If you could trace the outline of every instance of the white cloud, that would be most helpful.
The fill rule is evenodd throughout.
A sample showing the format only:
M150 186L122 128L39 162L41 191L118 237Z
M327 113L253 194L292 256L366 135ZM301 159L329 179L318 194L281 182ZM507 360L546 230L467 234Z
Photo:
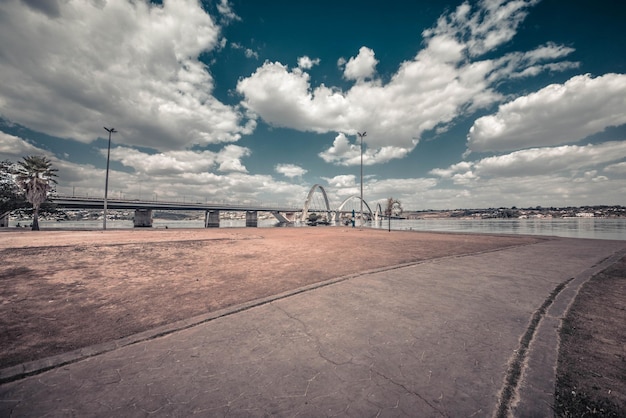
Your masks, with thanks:
M604 168L604 171L608 173L622 175L622 174L626 174L626 162L619 162L621 163L617 163L609 165Z
M275 167L275 171L280 174L284 175L286 177L291 178L298 177L302 176L307 173L307 170L299 166L292 164L277 164Z
M574 52L573 48L568 47L550 42L527 52L515 52L509 53L497 59L493 60L494 66L494 71L489 75L488 79L492 81L508 78L515 79L535 76L543 72L559 72L574 69L579 67L581 63L568 61L552 62L545 62L563 58Z
M626 74L607 74L596 78L586 75L575 76L563 84L553 84L529 95L521 97L500 106L496 114L482 117L476 120L468 135L468 150L473 151L504 151L539 146L555 145L579 141L610 126L618 126L626 123Z
M222 172L234 172L247 173L246 167L242 164L241 159L250 155L251 153L250 149L232 144L224 147L217 155L216 160L219 165L218 170Z
M16 160L21 158L26 155L47 155L48 152L31 144L23 139L0 131L0 153L1 159L5 159Z
M322 85L311 94L309 90L309 75L299 69L290 70L285 66L279 63L265 62L252 76L240 80L237 85L237 90L246 96L245 101L245 106L273 125L317 132L327 132L333 129L349 105L348 101L341 94Z
M307 56L303 56L298 58L298 67L304 70L307 70L320 63L320 59L319 58L313 59Z
M337 188L351 188L356 187L356 175L339 175L332 178L324 178L324 179L330 187Z
M446 169L439 169L441 168L434 169L429 172L430 174L445 178L450 178L457 173L463 173L471 170L473 166L473 163L464 161L453 165Z
M252 49L247 48L245 51L245 56L248 58L253 58L258 59L259 57L258 53L257 52L252 50Z
M359 49L358 55L349 59L345 65L344 79L361 81L373 77L376 72L375 68L378 63L373 50L364 46Z
M250 149L230 144L224 147L220 152L182 150L184 151L170 151L161 153L149 154L135 149L119 146L111 149L111 161L117 161L139 173L147 175L161 175L174 176L187 173L199 173L217 170L223 172L247 172L245 166L241 163L241 159L250 155ZM106 156L106 150L102 149L101 153Z
M55 136L89 142L103 135L96 127L113 125L120 132L118 138L128 145L140 145L162 150L174 149L193 145L234 141L255 129L253 122L246 124L243 114L236 108L223 104L212 96L213 78L197 57L203 52L217 48L220 29L196 0L165 0L162 6L144 1L110 0L106 2L71 0L56 3L59 16L51 18L18 0L0 1L0 66L0 112L7 119Z
M233 21L240 21L241 19L232 9L231 5L230 5L228 0L221 0L217 5L218 12L222 15L223 18L227 23Z
M474 162L463 162L455 164L445 169L431 169L430 174L446 179L451 179L457 184L464 184L471 180L490 178L496 178L529 177L563 173L572 176L577 176L580 171L592 167L596 167L626 158L626 141L614 141L600 144L583 146L569 145L555 147L535 148L517 151L504 155L487 157ZM607 167L606 171L610 173L615 164Z
M478 176L502 177L523 175L527 176L540 175L546 175L557 172L578 170L587 167L591 167L615 161L626 157L626 141L620 142L608 142L596 145L577 146L573 145L569 146L538 148L516 151L506 155L484 158L475 164L475 170Z
M338 165L349 166L361 164L361 155L360 138L358 143L351 143L345 135L342 133L337 135L331 147L325 151L318 154L324 161ZM404 148L389 146L385 146L375 149L368 149L364 144L363 149L363 165L367 166L385 162L395 159L404 157L409 151Z
M335 137L332 147L318 155L325 161L332 163L340 163L345 160L346 165L355 165L357 158L360 165L360 148L358 144L351 144L346 136L342 133Z
M231 45L233 49L245 50L244 51L244 55L248 58L253 58L258 59L259 57L258 53L255 51L249 48L247 48L240 44L235 42L231 43Z
M308 191L306 185L294 184L277 180L267 175L252 175L247 173L240 159L250 154L248 149L230 144L218 152L202 151L170 151L162 153L150 154L126 147L115 147L111 149L111 161L118 161L132 170L119 172L112 163L109 179L109 196L118 196L129 199L152 199L176 201L225 202L242 204L251 203L267 203L272 202L301 207ZM57 189L60 194L103 197L104 185L105 170L88 165L78 165L52 156L53 166L59 169L59 184ZM0 159L5 155L0 152Z
M517 0L506 2L502 0L481 1L479 13L472 13L472 7L468 2L464 2L452 13L440 17L435 28L424 31L424 37L434 39L441 37L446 38L452 36L458 39L463 39L470 57L476 57L490 51L513 38L519 25L524 19L528 13L527 9L536 4L540 0Z
M445 131L455 118L490 106L502 100L503 96L493 89L496 84L513 77L529 76L542 71L556 71L572 68L577 63L545 62L559 59L573 52L571 48L549 43L526 53L512 53L498 59L476 60L478 54L489 52L511 38L533 1L514 1L506 4L482 2L475 7L465 3L450 15L442 17L435 28L424 33L426 47L411 60L402 63L386 84L374 77L376 61L373 50L364 47L349 61L339 58L337 65L344 68L344 77L358 82L346 90L321 84L317 87L311 86L310 75L301 68L291 69L279 62L266 62L250 76L239 81L237 91L244 96L242 103L246 108L271 125L321 133L335 132L341 135L355 135L357 131L367 131L365 158L366 164L383 163L395 158L402 158L414 149L424 132L434 130L438 132ZM345 139L337 137L331 147L318 155L326 161L338 165L353 165L361 163L355 156L355 148Z

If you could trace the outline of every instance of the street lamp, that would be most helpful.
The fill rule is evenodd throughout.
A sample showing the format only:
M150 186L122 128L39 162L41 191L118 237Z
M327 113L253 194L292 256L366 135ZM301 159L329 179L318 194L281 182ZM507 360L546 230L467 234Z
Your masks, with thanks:
M362 133L357 132L357 134L360 138L360 207L361 227L364 223L363 218L363 137L367 136L365 131Z
M108 187L109 173L110 150L111 146L111 134L118 132L113 128L109 129L105 127L103 128L109 133L108 142L107 160L106 171L105 187L104 204L103 228L103 230L106 230L107 210Z

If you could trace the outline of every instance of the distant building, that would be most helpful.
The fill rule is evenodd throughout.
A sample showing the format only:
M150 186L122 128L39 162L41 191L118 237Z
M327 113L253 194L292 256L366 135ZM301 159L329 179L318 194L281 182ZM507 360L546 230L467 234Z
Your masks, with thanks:
M593 214L595 213L583 212L578 212L577 214L576 212L576 217L588 218L596 216Z

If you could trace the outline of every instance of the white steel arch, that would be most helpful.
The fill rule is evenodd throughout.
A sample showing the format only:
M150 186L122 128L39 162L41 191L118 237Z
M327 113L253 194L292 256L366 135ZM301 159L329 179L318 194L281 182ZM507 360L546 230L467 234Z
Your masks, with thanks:
M383 213L382 207L380 203L381 202L378 202L374 213L374 220L377 221L378 221L380 217Z
M319 189L323 196L327 214L327 218L329 221L332 219L331 215L331 211L328 198L325 189L320 184L316 184L312 186L309 192L303 208L302 215L302 222L306 222L308 218L308 212L311 201L316 189Z
M337 216L339 216L339 214L343 209L344 206L351 200L355 199L360 201L361 200L360 196L356 195L352 195L345 199L336 210ZM367 202L363 199L363 203L366 207L369 213L370 218L372 218L373 214L371 209Z

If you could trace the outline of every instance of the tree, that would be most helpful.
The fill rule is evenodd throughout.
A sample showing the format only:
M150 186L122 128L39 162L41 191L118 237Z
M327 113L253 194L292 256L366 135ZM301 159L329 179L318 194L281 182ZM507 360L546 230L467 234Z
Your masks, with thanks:
M52 168L52 163L44 156L26 156L23 160L18 162L18 166L16 172L15 170L17 183L24 191L27 201L33 205L33 217L32 230L39 230L38 217L41 204L47 199L48 195L53 189L52 183L57 184L55 178L57 169Z
M25 197L15 181L13 173L15 170L15 163L8 160L0 161L0 217L15 209L25 207L27 204Z
M389 217L393 216L397 216L401 214L403 210L400 201L391 197L387 199L387 203L385 211L385 215Z
M387 198L387 204L385 210L385 214L388 218L388 230L391 230L391 216L397 216L402 213L402 207L400 201L391 197Z

